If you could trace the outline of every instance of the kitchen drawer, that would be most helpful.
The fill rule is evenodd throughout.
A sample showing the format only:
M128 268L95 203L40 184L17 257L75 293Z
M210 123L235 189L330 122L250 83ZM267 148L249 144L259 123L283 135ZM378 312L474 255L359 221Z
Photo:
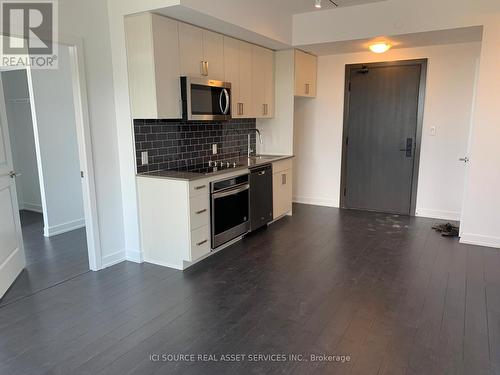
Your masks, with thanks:
M204 179L200 179L200 180L191 181L189 184L189 193L190 197L201 195L208 196L209 192L209 183L208 181Z
M292 158L287 158L289 159L286 159L275 162L272 163L273 174L281 172L292 169Z
M190 227L192 231L203 226L209 225L209 201L208 196L204 195L192 197L190 199Z
M194 261L203 256L210 253L210 232L208 224L207 226L201 227L191 232L191 257L190 261Z

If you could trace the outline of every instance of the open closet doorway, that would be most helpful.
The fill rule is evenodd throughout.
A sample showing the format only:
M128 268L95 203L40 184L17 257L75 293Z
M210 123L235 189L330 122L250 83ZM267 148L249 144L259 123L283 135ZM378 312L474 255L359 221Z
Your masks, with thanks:
M18 206L22 237L18 248L25 252L25 268L17 271L7 265L1 271L1 290L9 289L1 298L0 304L6 304L92 270L100 269L101 264L91 151L84 76L79 67L83 62L78 44L59 44L58 69L3 69L0 73L0 82L3 131L12 164L12 175L17 199L12 199L12 206ZM18 276L8 280L2 276L5 274ZM17 226L14 214L13 227ZM15 267L20 267L21 262L17 261Z

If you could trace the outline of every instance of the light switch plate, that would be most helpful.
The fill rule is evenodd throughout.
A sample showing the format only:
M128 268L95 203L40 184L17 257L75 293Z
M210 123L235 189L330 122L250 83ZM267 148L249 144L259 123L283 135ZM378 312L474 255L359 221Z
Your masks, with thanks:
M143 151L142 153L141 151L141 164L143 165L147 165L148 163L148 153L147 151Z
M212 151L213 155L216 155L217 153L217 144L213 144L212 147Z
M435 136L436 134L436 126L431 126L430 129L430 134L431 136Z

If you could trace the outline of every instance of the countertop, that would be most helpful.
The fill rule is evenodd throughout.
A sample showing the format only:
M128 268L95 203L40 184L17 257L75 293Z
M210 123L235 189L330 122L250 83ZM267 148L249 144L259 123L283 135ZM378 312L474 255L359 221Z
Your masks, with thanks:
M253 156L249 158L245 157L240 158L238 162L239 166L234 168L228 168L208 173L197 173L171 170L148 172L137 174L138 177L158 178L179 180L192 181L228 173L230 173L255 167L275 162L280 160L284 160L289 158L293 158L293 155L260 155L258 156Z

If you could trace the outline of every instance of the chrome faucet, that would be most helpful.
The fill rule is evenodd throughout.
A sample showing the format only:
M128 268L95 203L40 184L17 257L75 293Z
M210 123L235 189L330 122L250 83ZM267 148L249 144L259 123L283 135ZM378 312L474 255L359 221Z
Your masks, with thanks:
M250 132L253 131L255 131L258 135L260 144L263 144L263 141L262 136L260 132L257 128L251 128L248 133L247 136L247 156L249 159L252 155L252 152L255 151L251 149L251 136ZM255 152L256 154L256 149Z

